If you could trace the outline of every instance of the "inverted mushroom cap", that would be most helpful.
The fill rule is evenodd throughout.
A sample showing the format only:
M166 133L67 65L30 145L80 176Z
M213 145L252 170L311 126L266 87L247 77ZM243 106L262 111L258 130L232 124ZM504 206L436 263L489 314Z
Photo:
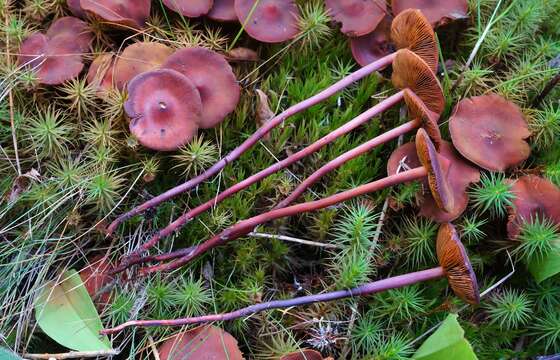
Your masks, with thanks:
M326 7L333 19L342 24L341 32L352 37L361 36L369 33L373 31L383 19L387 13L387 6L385 0L371 0L367 1L361 0L325 0Z
M103 93L103 92L107 91L113 87L113 78L114 64L115 58L112 53L104 53L97 56L90 65L87 75L86 79L88 84L92 84L96 87L98 95Z
M80 2L81 8L85 11L97 16L111 23L118 24L135 28L143 28L150 13L151 5L151 0L81 0Z
M426 168L428 174L427 177L431 193L437 205L444 211L448 212L452 211L454 204L450 186L446 175L445 170L448 165L446 162L447 160L438 154L426 131L421 128L417 132L415 141L418 157L423 166Z
M491 94L461 100L455 107L454 112L449 121L449 129L454 146L466 158L482 168L492 171L503 171L522 162L530 156L530 148L525 139L531 135L526 121L519 107L513 103L496 94Z
M158 349L159 356L161 360L197 359L204 360L218 359L239 360L243 360L243 355L238 347L237 340L229 333L217 327L209 325L205 325L186 331L181 332L171 337L162 344Z
M435 27L446 24L454 20L466 18L467 16L468 7L467 0L449 0L438 2L440 1L426 0L392 0L392 8L394 15L399 14L407 9L419 9L424 14L431 24Z
M469 184L480 181L480 171L460 156L453 147L451 143L444 141L441 145L440 154L449 161L449 167L447 176L453 198L453 208L448 212L443 211L439 208L430 194L426 194L421 204L420 215L431 219L439 223L452 221L457 218L466 210L469 199L467 191Z
M196 133L201 117L202 105L198 91L193 83L185 76L171 69L159 69L140 74L131 80L128 86L128 98L124 105L125 111L130 120L130 131L142 145L155 150L169 151L177 149L188 142Z
M173 52L173 50L164 44L153 42L137 42L126 47L116 62L114 69L115 86L122 91L130 80L138 74L158 68L164 63Z
M395 86L401 89L410 89L415 95L419 97L427 108L438 115L442 113L444 108L445 103L441 86L435 75L424 60L413 52L407 49L402 49L397 51L393 64L393 68L392 81Z
M240 94L240 89L235 76L229 64L222 55L202 47L194 47L179 50L169 57L162 67L175 70L188 77L194 84L199 91L202 102L203 110L203 114L200 125L203 128L211 128L222 122L227 115L235 109L239 100Z
M187 17L198 17L207 14L212 6L214 0L163 0L164 5L175 12Z
M439 115L428 108L419 97L409 89L404 89L404 99L408 110L409 118L417 120L421 122L423 129L427 132L435 147L438 152L442 141L438 123Z
M439 53L438 47L433 29L429 22L419 10L413 9L409 9L398 14L393 20L391 27L391 38L397 49L402 49L407 48L422 58L432 71L435 73L438 67Z
M362 36L350 38L350 45L353 57L360 66L365 66L389 54L393 51L393 45L390 39L390 28L391 22L389 17L385 16L375 29L374 31Z
M254 0L235 0L235 10L238 18L247 33L253 38L263 42L272 43L277 43L289 40L296 36L299 32L298 25L299 10L296 4L293 0L261 0L257 2Z
M218 21L238 21L237 15L235 11L235 5L234 7L235 0L214 0L213 6L208 13L207 16L212 19Z
M509 220L507 226L508 236L513 240L520 234L522 223L534 221L537 217L542 220L546 218L556 224L560 224L560 189L549 180L533 175L527 175L515 180L512 185L511 190L515 197L512 202L512 206L508 209L509 215Z
M445 223L440 226L437 237L436 248L437 255L440 265L444 270L450 285L455 294L460 298L470 304L477 304L481 301L476 277L466 251L454 226L450 223Z

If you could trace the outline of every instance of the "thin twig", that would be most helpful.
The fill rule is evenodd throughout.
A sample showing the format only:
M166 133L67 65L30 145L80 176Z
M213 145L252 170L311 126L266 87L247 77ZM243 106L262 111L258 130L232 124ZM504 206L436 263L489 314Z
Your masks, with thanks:
M275 239L292 242L307 245L319 247L332 248L337 248L339 249L343 247L333 244L316 242L314 241L301 239L293 237L282 235L268 234L264 233L252 232L247 235L249 236L258 238Z
M86 358L99 357L108 357L118 355L120 352L120 350L110 349L111 350L91 351L85 351L83 352L73 351L65 353L50 354L46 353L42 354L23 354L23 357L29 359L54 359L58 360L63 359Z
M160 360L159 352L155 344L153 337L150 335L148 335L148 342L155 360Z

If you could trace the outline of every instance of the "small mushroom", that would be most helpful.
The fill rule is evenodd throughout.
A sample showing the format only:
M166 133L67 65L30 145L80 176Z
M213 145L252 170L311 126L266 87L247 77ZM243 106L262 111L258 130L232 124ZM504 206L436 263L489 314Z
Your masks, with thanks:
M188 142L196 133L201 119L202 105L199 93L194 84L185 76L171 69L160 69L142 73L133 78L128 85L128 98L124 105L125 111L130 120L130 131L142 145L154 150L169 151L175 150Z
M286 41L292 39L299 33L298 22L298 18L300 15L298 7L294 0L261 0L257 2L254 0L235 0L235 10L238 18L246 32L253 38L260 41L268 43L277 43Z
M214 3L207 15L210 18L217 21L222 21L227 22L234 21L238 21L237 15L235 11L235 0L214 0Z
M90 259L87 265L82 269L79 272L80 277L89 295L94 299L97 306L100 309L104 308L109 302L111 293L107 291L103 293L97 298L96 297L100 291L105 290L103 289L115 279L110 273L113 267L110 261L104 256L100 255Z
M427 281L446 278L455 295L468 304L477 305L480 301L480 295L476 277L466 251L454 226L448 222L440 226L436 242L436 250L439 266L433 268L400 275L364 284L354 288L335 291L281 300L260 303L236 310L231 312L171 320L135 320L127 322L111 329L105 329L100 332L104 334L113 334L132 326L180 326L218 321L224 321L236 319L272 309L279 309L316 303L332 301L345 298L371 295L392 289L399 288Z
M80 0L80 6L85 12L90 13L110 23L138 29L144 28L147 19L150 13L151 5L151 0Z
M162 0L164 5L171 10L184 16L193 18L201 16L207 14L210 10L213 4L213 0Z
M384 18L387 13L386 0L325 0L326 7L333 19L337 22L342 23L341 32L348 36L352 37L363 36L373 31Z
M321 354L321 353L315 350L309 349L301 349L282 356L279 360L326 360Z
M468 10L467 0L448 0L444 1L422 0L392 0L392 9L394 14L396 15L407 9L418 9L423 12L433 26L436 27L444 25L455 20L467 18Z
M92 35L88 28L86 23L76 18L70 17L63 17L53 23L45 35L40 33L34 33L23 42L20 47L18 61L20 65L25 65L35 71L41 84L54 85L60 84L78 76L84 67L83 60L83 53L89 49L92 39Z
M96 57L90 65L86 79L88 84L94 86L97 90L97 95L101 96L114 87L114 81L113 77L115 57L112 53L102 53Z
M240 88L231 67L222 55L202 47L194 47L177 50L161 67L175 70L186 76L194 83L200 94L203 108L203 115L200 124L201 128L210 128L214 127L223 121L227 115L233 111L238 103L240 95Z
M461 100L457 105L449 121L449 129L454 146L464 157L482 168L492 171L504 171L525 161L530 156L530 147L525 140L531 135L526 121L519 107L513 103L496 94L491 94Z
M541 177L534 175L526 175L512 182L511 192L516 196L508 210L509 214L509 220L507 226L508 235L510 239L515 239L520 234L522 224L526 222L531 222L537 218L542 219L548 219L556 224L560 224L560 189L550 181Z
M80 0L67 0L67 5L71 13L75 16L81 18L85 17L85 13L80 4Z
M357 63L363 66L365 66L383 57L388 55L394 51L394 46L391 41L390 36L391 21L389 17L385 16L384 18L373 31L368 34L362 36L350 38L350 45L352 54Z
M164 44L153 42L137 42L126 47L116 61L114 68L114 74L115 86L120 90L124 89L127 83L138 74L158 68L164 63L173 52L173 50Z

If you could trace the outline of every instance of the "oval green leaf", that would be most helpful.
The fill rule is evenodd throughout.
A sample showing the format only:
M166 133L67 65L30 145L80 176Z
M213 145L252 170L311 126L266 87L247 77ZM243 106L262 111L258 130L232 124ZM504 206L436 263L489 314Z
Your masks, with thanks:
M46 284L37 299L35 306L35 316L40 327L47 335L60 344L70 349L78 351L94 351L109 350L111 346L107 336L100 336L99 332L102 328L102 324L93 302L81 280L77 270L68 270L61 277L62 281L58 283L52 282Z

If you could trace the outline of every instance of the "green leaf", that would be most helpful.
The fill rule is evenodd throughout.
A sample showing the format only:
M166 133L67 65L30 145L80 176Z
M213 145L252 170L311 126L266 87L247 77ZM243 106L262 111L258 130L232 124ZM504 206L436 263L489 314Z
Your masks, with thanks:
M450 314L443 322L437 330L423 343L413 356L413 359L436 360L445 360L449 359L460 360L466 360L477 359L470 344L464 337L464 332L457 320L457 314Z
M528 262L528 268L530 272L538 283L543 281L548 278L560 273L560 249L555 249L541 259L533 260Z
M21 360L23 359L16 354L8 349L0 347L0 359L3 360Z
M95 307L77 272L73 270L68 270L62 276L62 282L58 283L52 282L46 284L38 297L35 307L35 316L40 327L47 335L60 344L70 349L78 351L94 351L107 350L111 348L108 336L100 336L99 332L102 328L102 324Z

